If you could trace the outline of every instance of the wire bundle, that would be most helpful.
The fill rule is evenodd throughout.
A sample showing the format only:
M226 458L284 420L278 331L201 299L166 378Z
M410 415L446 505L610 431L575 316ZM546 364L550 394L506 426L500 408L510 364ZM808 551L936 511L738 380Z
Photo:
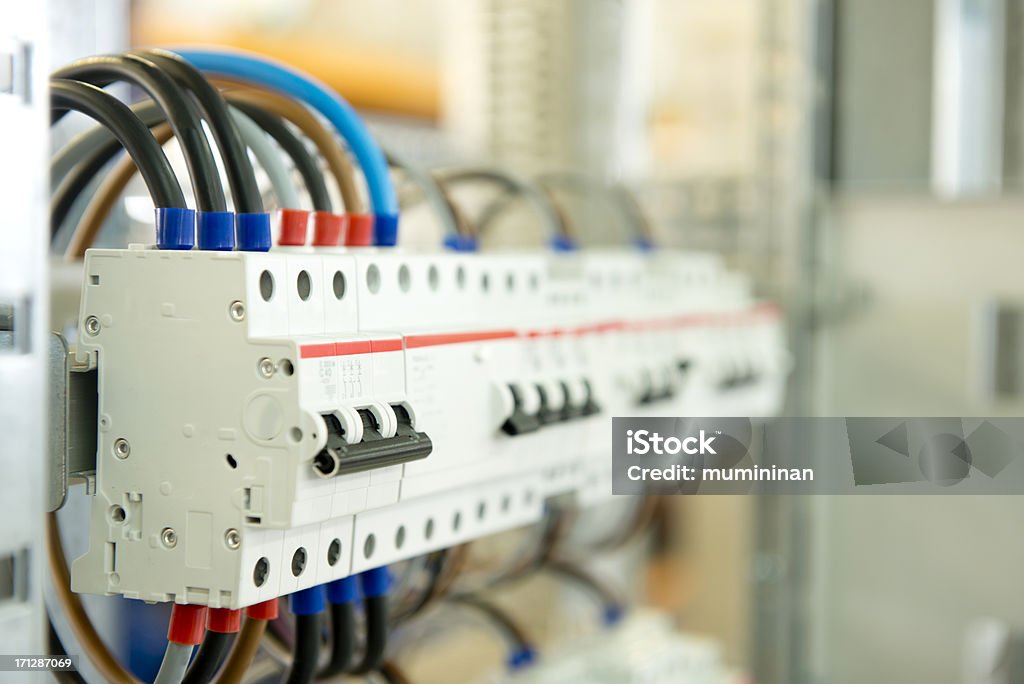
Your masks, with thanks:
M490 625L508 646L506 665L511 671L526 667L536 662L539 651L535 642L508 612L486 597L488 592L542 573L549 573L578 587L582 593L595 599L601 608L600 619L604 626L614 626L622 617L626 609L625 603L617 592L570 559L568 546L569 531L576 519L575 511L561 505L551 505L526 547L515 550L511 555L513 562L490 575L485 581L473 583L468 586L460 579L468 562L471 543L429 554L423 558L422 570L428 578L420 589L407 592L405 600L398 603L391 617L391 624L397 628L427 612L433 606L444 604L458 607L472 613ZM595 552L610 552L619 550L641 538L651 528L657 499L653 497L640 497L622 529L580 551L582 556L589 558Z
M394 245L397 241L398 203L388 167L400 169L424 192L445 229L445 246L457 251L476 251L480 232L518 196L527 199L548 231L552 248L565 252L578 248L579 234L556 195L556 189L602 197L602 185L577 173L546 174L532 181L502 169L476 166L440 169L432 173L421 172L393 152L385 156L353 109L319 82L282 65L254 55L212 51L142 50L78 60L53 73L51 102L55 124L69 110L77 110L99 121L100 126L75 138L52 160L51 175L55 184L50 224L55 239L79 198L123 148L128 156L99 188L75 230L65 256L77 259L91 243L137 167L156 206L156 243L162 249L265 250L271 248L269 221L249 151L267 173L282 214L280 245L304 246L311 209L314 246ZM449 188L466 182L489 183L503 192L474 226L453 200ZM649 250L653 244L651 226L633 197L622 185L609 186L607 196L620 208L637 246ZM131 109L101 89L118 81L140 87L149 97ZM173 136L181 148L189 178L181 185L160 146ZM345 211L338 214L319 159L327 164ZM369 208L357 188L357 173L344 145L359 164L369 195ZM287 158L303 180L301 189L292 183L282 158ZM300 191L309 196L310 209L300 208ZM195 199L195 209L186 206L185 187ZM218 156L225 173L228 193L217 166Z
M137 167L156 206L156 244L161 249L266 250L271 248L269 215L265 209L250 151L266 171L282 209L291 210L283 226L289 229L290 244L305 244L306 216L281 157L286 157L299 173L313 212L315 246L393 245L397 241L398 209L384 155L350 106L311 78L270 61L251 55L207 51L181 54L160 50L143 50L84 59L57 70L51 79L53 123L71 109L95 119L101 126L75 137L51 162L51 175L55 184L51 208L51 230L55 240L79 198L123 148L128 156L99 188L76 227L65 256L79 258L92 241ZM141 88L149 98L131 109L102 89L115 82L126 82ZM187 184L181 184L161 147L172 136L180 145L189 176ZM345 213L337 213L318 156L325 158L344 204ZM373 215L357 189L356 171L346 152L346 145L358 162L369 191ZM232 82L222 93L199 69ZM189 189L196 208L187 207L184 187ZM217 156L226 174L228 195L217 165ZM311 152L306 139L314 141L317 153Z

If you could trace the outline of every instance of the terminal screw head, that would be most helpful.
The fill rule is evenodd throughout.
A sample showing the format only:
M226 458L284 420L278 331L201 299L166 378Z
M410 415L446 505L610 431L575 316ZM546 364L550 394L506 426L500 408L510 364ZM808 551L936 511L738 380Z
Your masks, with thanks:
M265 378L270 378L276 373L276 367L274 363L271 359L264 357L258 362L258 369L261 376Z
M232 550L236 550L240 547L241 539L240 535L237 529L231 528L225 534L225 543L227 547Z
M85 321L85 330L88 335L93 336L97 335L100 331L101 325L99 319L95 316L89 316Z
M124 460L131 454L131 448L129 442L123 438L117 438L113 445L113 451L115 456L119 459Z
M164 546L168 548L175 548L177 541L177 536L175 531L173 528L167 527L162 530L161 537L161 541Z
M230 316L234 321L239 322L243 321L245 317L245 306L241 301L235 300L230 304L229 309Z

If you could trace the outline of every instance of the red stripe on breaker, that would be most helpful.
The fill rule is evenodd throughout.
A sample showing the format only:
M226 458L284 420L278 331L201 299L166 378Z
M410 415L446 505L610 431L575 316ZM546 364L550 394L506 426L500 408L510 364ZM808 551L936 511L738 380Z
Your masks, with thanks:
M622 330L626 327L624 322L620 321L611 321L578 327L572 330L572 334L579 336L595 333L597 334Z
M464 333L438 334L412 335L405 338L407 348L416 348L441 345L507 339L517 337L516 331L510 330L500 330L498 331L468 332Z
M383 340L371 340L370 344L372 352L384 352L401 351L403 348L403 344L401 339L385 339Z
M744 311L721 315L703 313L683 315L670 318L641 321L609 321L567 330L558 328L546 330L530 330L519 333L514 330L502 330L410 335L403 340L394 338L375 340L365 340L301 345L300 358L317 358L379 352L390 352L425 347L516 338L522 336L528 338L557 337L570 333L576 335L621 331L647 331L706 325L722 322L733 322L766 317L778 317L779 308L771 304L763 304Z
M371 342L368 340L361 340L357 341L339 342L301 345L300 349L300 358L320 358L336 356L358 354L371 352Z
M531 330L526 332L526 336L529 338L552 337L559 337L563 336L565 331L561 329L552 329L548 330Z
M765 302L755 306L751 312L753 316L773 317L771 318L778 317L781 313L779 308L775 303Z
M336 355L336 347L335 343L325 343L323 344L314 344L302 345L300 348L300 358L320 358L332 356Z
M339 356L367 353L373 352L372 342L368 340L358 340L360 341L337 342L335 354Z

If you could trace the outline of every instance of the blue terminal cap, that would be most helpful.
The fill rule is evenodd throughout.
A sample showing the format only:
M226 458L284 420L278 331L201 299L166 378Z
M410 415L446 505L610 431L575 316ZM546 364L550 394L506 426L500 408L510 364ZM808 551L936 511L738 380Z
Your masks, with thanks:
M374 237L375 245L380 246L393 246L397 244L399 218L397 214L383 214L377 213L374 219Z
M655 250L655 246L649 238L642 236L636 236L632 241L634 246L641 251L648 252Z
M155 209L155 216L157 244L159 249L172 250L191 250L195 243L195 210L185 208L167 207Z
M326 592L323 584L309 588L300 590L289 595L289 607L291 612L296 615L310 615L322 613L326 607Z
M383 566L362 572L359 576L362 593L364 597L371 598L386 595L390 589L391 577L387 567Z
M507 661L508 669L515 671L525 668L535 663L537 659L537 653L534 649L527 646L522 646L511 653Z
M604 625L611 626L620 622L624 614L622 606L615 604L610 604L604 608L602 617Z
M358 587L355 575L329 582L327 585L327 598L330 604L349 604L355 602L358 596Z
M576 241L564 235L557 235L550 240L550 246L554 251L561 252L570 252L578 250L579 247Z
M236 213L237 245L240 250L264 252L269 251L272 243L270 221L270 213Z
M465 235L454 234L448 235L444 238L443 243L444 247L452 251L459 252L477 252L479 246L477 241L474 237Z
M235 214L231 212L210 212L198 211L197 216L197 236L199 249L203 250L226 251L232 251L235 246Z

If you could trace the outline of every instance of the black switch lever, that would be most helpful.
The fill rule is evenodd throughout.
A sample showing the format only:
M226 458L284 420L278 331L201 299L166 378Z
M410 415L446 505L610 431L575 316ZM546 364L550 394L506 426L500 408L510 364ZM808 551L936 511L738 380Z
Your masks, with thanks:
M511 436L515 436L535 431L539 429L541 424L537 416L526 413L523 409L523 400L521 394L514 384L508 386L514 401L512 414L506 419L501 428L503 432Z
M395 437L385 438L381 435L377 421L372 412L366 409L358 410L364 426L363 440L355 445L345 442L339 422L331 416L324 416L334 420L328 421L329 433L326 447L313 459L314 471L320 476L326 478L411 462L425 458L432 452L432 441L426 433L414 430L410 414L402 405L394 405L394 410L398 423Z

